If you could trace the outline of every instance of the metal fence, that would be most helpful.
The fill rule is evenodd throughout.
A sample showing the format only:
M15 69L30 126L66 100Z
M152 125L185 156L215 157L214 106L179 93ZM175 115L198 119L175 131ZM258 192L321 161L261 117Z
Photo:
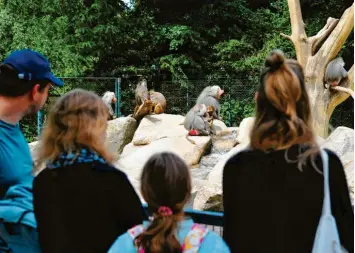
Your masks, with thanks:
M227 126L238 126L242 119L253 114L255 105L253 100L257 85L249 80L233 79L220 79L216 80L188 80L188 88L181 87L171 82L162 83L161 90L168 102L167 109L167 113L185 115L195 104L198 96L205 87L208 86L217 85L221 87L225 92L220 101L221 105L221 115Z
M65 83L64 87L58 87L51 91L47 100L45 104L42 109L38 112L37 117L37 135L40 135L41 130L47 114L55 102L57 98L61 96L67 92L74 89L79 88L87 90L92 91L101 96L108 91L115 92L116 96L117 102L114 109L115 113L119 118L120 114L120 101L121 97L120 86L121 78L107 77L60 77Z
M149 89L155 89L163 94L167 101L167 113L185 115L194 104L200 92L208 85L218 85L226 91L221 100L221 114L223 119L227 126L238 126L243 118L253 115L255 106L253 98L258 85L257 80L236 78L217 78L211 79L188 80L187 87L181 87L180 84L168 81L163 81L158 85L149 85ZM68 91L76 88L80 88L92 91L102 96L104 92L109 91L115 92L117 100L115 111L117 116L132 114L135 105L134 96L134 91L137 83L140 77L131 78L101 77L89 77L77 78L63 77L65 84L63 88L57 88L55 92L51 92L48 100L42 110L39 112L38 117L27 117L24 121L22 125L26 130L27 135L37 136L40 132L43 123L49 110L57 98ZM349 99L337 107L332 116L330 123L331 129L339 126L354 127L354 109L353 98Z

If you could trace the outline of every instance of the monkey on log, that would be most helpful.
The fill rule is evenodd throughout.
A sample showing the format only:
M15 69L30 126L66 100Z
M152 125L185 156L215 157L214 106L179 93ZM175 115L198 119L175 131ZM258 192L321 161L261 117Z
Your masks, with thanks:
M342 78L346 78L348 76L348 72L344 69L345 64L342 58L340 57L338 57L330 62L326 68L325 77L324 79L326 83L325 86L328 90L329 87L333 87L338 86Z
M196 104L204 104L207 106L212 106L215 108L215 112L212 116L216 119L221 120L221 116L220 112L221 108L219 101L224 92L219 86L215 85L216 86L207 86L201 93L197 99Z
M112 108L112 104L115 104L117 101L116 97L114 92L106 91L102 97L102 98L109 111L108 120L110 120L114 119L115 115L115 114Z

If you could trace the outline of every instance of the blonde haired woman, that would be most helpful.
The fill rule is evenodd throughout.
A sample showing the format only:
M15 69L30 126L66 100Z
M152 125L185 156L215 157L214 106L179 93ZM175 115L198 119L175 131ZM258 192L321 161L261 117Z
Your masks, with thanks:
M41 145L39 150L36 171L37 175L34 181L33 189L35 214L38 225L39 239L43 252L106 252L117 236L133 226L142 222L145 216L140 200L124 173L115 168L111 165L115 157L105 147L105 136L107 125L108 110L102 99L94 93L80 89L76 89L69 92L58 100L50 112L47 123L41 137ZM43 170L38 170L42 164L46 165Z
M232 252L245 253L292 253L311 252L319 220L322 212L323 190L322 162L312 129L312 124L308 97L305 87L303 71L297 61L285 58L281 51L275 50L267 58L260 80L260 84L256 98L256 115L255 122L250 135L250 148L237 154L226 163L223 174L224 232L224 237ZM347 183L342 164L336 154L326 149L329 157L330 195L331 195L332 211L337 223L341 244L350 252L354 252L354 220Z

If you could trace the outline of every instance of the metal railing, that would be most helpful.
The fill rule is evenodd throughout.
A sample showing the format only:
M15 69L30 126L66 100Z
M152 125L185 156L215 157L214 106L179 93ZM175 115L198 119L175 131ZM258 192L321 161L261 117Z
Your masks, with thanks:
M189 208L185 208L184 211L185 215L191 217L194 221L196 223L207 225L208 228L221 236L223 236L223 213L221 212L204 211L200 211ZM144 209L148 214L147 206L146 204L143 204Z

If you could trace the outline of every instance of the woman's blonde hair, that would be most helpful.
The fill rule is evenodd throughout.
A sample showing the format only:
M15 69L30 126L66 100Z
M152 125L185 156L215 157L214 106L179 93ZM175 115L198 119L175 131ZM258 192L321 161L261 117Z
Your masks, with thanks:
M315 136L312 128L310 107L308 95L305 86L303 69L296 60L286 59L282 51L278 50L273 50L266 60L264 69L261 75L260 86L258 90L256 110L256 119L250 137L252 147L263 151L274 150L287 149L296 144L303 144L311 148L299 155L299 169L304 164L309 156L313 158L318 154L319 148L315 140ZM311 162L314 164L314 158Z
M40 145L34 170L36 174L42 165L55 159L63 152L78 152L83 148L87 148L96 152L104 158L108 162L114 161L114 156L106 147L105 135L107 127L107 123L108 111L107 107L99 96L92 92L81 89L74 89L57 100L55 104L51 109L48 116L47 121L40 138Z

